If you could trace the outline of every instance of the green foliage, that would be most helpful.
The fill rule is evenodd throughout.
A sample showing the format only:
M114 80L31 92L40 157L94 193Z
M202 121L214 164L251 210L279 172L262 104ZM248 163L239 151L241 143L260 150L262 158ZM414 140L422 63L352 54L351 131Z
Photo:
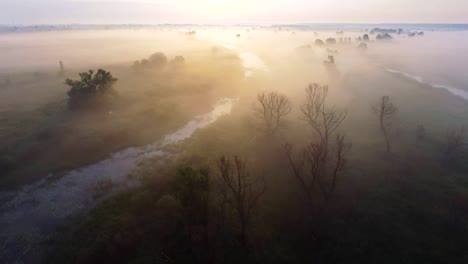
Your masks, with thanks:
M65 83L71 88L68 92L69 99L68 104L69 104L69 108L73 110L88 106L97 98L102 98L111 95L115 95L115 91L113 89L113 84L118 80L115 78L113 78L112 74L100 68L95 74L93 70L90 70L79 74L81 80L75 80L67 79Z
M190 167L186 167L178 170L175 180L174 185L175 192L177 197L181 202L183 206L188 206L193 203L197 203L197 201L204 200L210 189L209 174L208 170L196 170Z
M209 170L196 170L190 167L178 169L173 185L175 196L180 202L186 212L189 224L206 224L208 220L208 212L210 188Z
M147 68L150 69L155 69L160 70L164 69L167 65L168 64L168 60L167 56L163 53L162 52L158 52L153 54L147 59L144 59L137 61L134 62L133 67L134 70L139 71ZM177 56L173 62L179 63L183 63L185 61L183 57L179 56Z

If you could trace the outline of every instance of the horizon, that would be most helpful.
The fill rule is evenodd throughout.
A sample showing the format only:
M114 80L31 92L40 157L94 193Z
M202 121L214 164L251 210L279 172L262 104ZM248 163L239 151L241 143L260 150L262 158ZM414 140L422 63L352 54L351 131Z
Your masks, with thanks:
M176 23L30 23L14 24L0 23L0 26L76 26L122 26L126 25L139 26L162 26L169 25L182 26L186 25L207 26L276 26L284 26L307 25L468 25L468 22L459 23L439 22L413 22L409 23L403 22L316 22L276 23L195 23L180 23L174 22Z

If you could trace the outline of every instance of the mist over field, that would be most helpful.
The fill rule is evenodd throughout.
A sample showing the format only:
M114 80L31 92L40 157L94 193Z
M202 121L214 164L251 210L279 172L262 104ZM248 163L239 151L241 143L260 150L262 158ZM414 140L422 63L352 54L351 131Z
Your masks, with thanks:
M464 25L370 24L290 24L286 25L212 25L0 26L0 263L466 263L468 238L468 176L465 127L468 123L468 32Z

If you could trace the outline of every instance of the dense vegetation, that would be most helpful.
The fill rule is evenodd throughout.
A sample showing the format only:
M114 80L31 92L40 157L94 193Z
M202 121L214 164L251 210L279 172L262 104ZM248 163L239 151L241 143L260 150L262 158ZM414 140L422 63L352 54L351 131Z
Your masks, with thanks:
M65 83L71 88L68 92L69 99L68 104L70 109L74 110L88 106L93 105L98 105L103 103L94 101L103 101L109 97L117 95L116 94L113 88L113 84L118 80L113 77L111 73L101 69L99 69L95 75L93 70L89 70L88 72L84 72L79 74L81 80L75 81L68 78Z
M388 96L384 96L368 110L376 116L375 127L382 132L382 144L368 154L351 152L351 144L341 128L348 115L348 111L335 109L328 102L328 86L312 84L306 88L302 105L297 109L302 121L291 121L292 103L287 96L277 92L262 92L257 97L257 102L253 110L239 111L218 121L215 125L199 133L183 145L186 150L182 155L164 157L145 162L132 176L142 181L141 186L124 191L102 203L87 216L80 217L62 228L49 242L51 248L47 263L61 263L72 260L76 263L354 263L466 263L468 259L466 248L468 241L468 182L464 165L454 161L464 160L465 134L463 129L455 129L448 132L446 138L438 141L441 147L435 147L428 141L425 128L419 125L413 138L419 146L417 150L400 143L393 130L397 108ZM252 117L251 122L245 123L247 117ZM297 128L304 133L298 136ZM287 126L297 129L288 131ZM429 150L433 155L424 154Z
M128 147L153 143L166 134L179 128L196 115L210 110L211 104L233 92L232 87L244 76L238 58L223 50L214 58L204 55L212 53L209 50L187 64L183 56L176 56L165 66L163 53L155 53L151 58L153 63L160 62L159 67L149 67L142 71L133 72L131 65L109 66L104 70L90 71L68 68L66 72L61 68L61 75L53 72L40 79L24 74L11 76L13 91L28 103L8 107L2 104L0 120L3 124L0 128L0 189L7 189L39 179L51 173L60 173L107 158L112 153ZM80 76L75 81L72 76ZM118 81L113 75L120 77ZM214 69L221 71L215 73Z

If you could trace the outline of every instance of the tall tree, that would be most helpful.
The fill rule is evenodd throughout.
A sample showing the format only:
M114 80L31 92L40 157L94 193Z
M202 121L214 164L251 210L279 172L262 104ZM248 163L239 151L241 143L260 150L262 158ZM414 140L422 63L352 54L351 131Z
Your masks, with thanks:
M266 189L266 185L264 179L260 177L253 177L246 161L237 156L232 159L230 159L223 156L218 159L217 165L219 174L224 185L223 190L227 191L226 196L229 204L232 205L237 215L240 227L240 242L243 247L246 247L248 243L248 229L251 222L253 211L258 205L259 200L263 195Z
M373 114L378 118L380 129L384 137L386 144L386 150L389 154L391 152L390 131L392 126L392 122L394 117L398 111L397 107L393 105L391 101L389 96L383 96L377 104L372 107Z
M330 136L332 135L345 119L348 113L344 111L338 111L334 108L328 109L326 105L326 99L328 95L328 86L323 86L315 83L308 86L306 90L306 103L300 108L306 120L324 145L327 149Z
M294 159L292 148L289 144L286 145L285 151L294 176L298 181L304 192L313 211L320 205L327 202L331 199L336 188L339 177L344 171L346 166L346 155L351 146L345 142L345 137L335 132L347 116L347 113L338 111L333 108L329 109L326 105L326 100L328 93L328 86L324 86L317 84L311 84L306 90L306 102L301 109L305 118L314 132L313 141L304 148L298 159ZM331 146L330 139L335 136L335 142Z
M268 135L272 135L276 133L285 123L285 117L292 111L292 106L287 96L276 92L270 92L266 93L264 92L257 95L257 105L254 109L257 117L263 122L265 127L265 131Z

